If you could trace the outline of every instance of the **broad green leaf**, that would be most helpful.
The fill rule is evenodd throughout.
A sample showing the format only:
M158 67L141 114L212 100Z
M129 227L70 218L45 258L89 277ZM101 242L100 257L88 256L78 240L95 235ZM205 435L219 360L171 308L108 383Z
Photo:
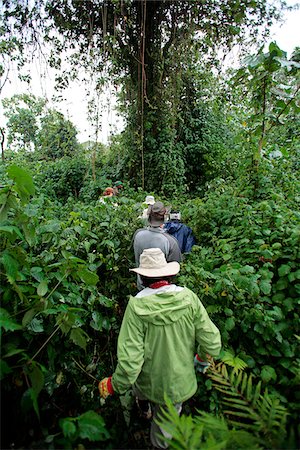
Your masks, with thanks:
M114 303L113 300L103 295L100 295L99 297L99 301L101 305L108 307L112 307Z
M284 264L279 267L278 272L279 276L282 277L288 274L291 270L291 266L287 264Z
M3 358L7 358L13 356L17 354L19 354L25 351L24 349L18 348L12 347L14 348L10 348L3 356Z
M232 258L232 255L228 253L226 253L222 255L224 261L227 261Z
M111 327L110 321L109 321L107 317L103 317L103 316L100 312L96 311L95 310L92 314L92 319L94 319L90 322L90 326L95 329L95 330L100 331L103 329L107 330L108 331Z
M280 278L276 283L276 290L283 290L287 288L288 286L288 282L287 278Z
M33 318L29 324L27 325L27 329L32 331L36 333L40 333L44 331L43 320L44 319Z
M59 422L59 424L62 429L63 433L65 437L70 438L76 433L76 426L74 423L74 419L64 418L66 419L61 419Z
M57 435L47 435L44 440L46 444L47 443L52 443L54 439L56 436Z
M14 194L8 194L4 196L1 196L1 200L0 202L1 206L0 211L0 221L4 221L7 217L7 215L10 209L14 209L17 208L18 204L17 199Z
M62 312L64 313L60 313L56 320L56 322L59 326L61 330L64 334L67 334L70 330L73 325L74 325L76 318L76 316L70 312Z
M298 269L295 273L295 278L300 279L300 269Z
M228 317L225 322L225 328L227 331L231 331L235 326L235 321L233 317Z
M30 173L23 169L15 165L11 165L13 166L8 167L7 172L8 176L15 182L15 188L19 195L21 200L24 201L28 200L31 195L34 195L35 191L34 182L33 184L33 179Z
M103 418L93 411L87 411L87 412L78 417L78 424L80 437L83 439L87 439L91 441L102 441L107 439L110 437L109 433L106 428Z
M272 301L275 302L281 303L285 298L286 297L284 293L276 293L276 294L272 296Z
M98 275L88 270L88 269L83 268L79 270L78 270L77 274L83 282L89 285L96 285L99 280L99 279Z
M32 388L35 392L37 396L40 392L44 386L44 375L41 369L35 364L34 363L30 371L29 369L28 375L31 382Z
M240 273L245 274L250 274L255 272L255 271L254 267L250 266L251 265L247 265L245 266L240 268Z
M8 364L2 359L0 359L0 380L4 379L6 375L12 372L12 370Z
M77 345L85 350L86 350L87 340L86 336L83 330L79 328L74 328L76 329L72 329L70 335L70 339Z
M22 326L20 325L12 319L10 318L10 314L5 309L1 308L0 309L0 329L2 326L5 330L6 331L13 331L17 330L22 329Z
M2 232L11 234L15 233L17 235L23 240L24 240L24 238L19 228L15 226L8 226L2 225L4 226L0 226L0 232Z
M32 388L28 388L23 394L23 395L21 399L21 407L23 414L26 414L34 408L35 409L36 409L36 407L38 412L37 404L37 398Z
M270 282L270 280L261 280L259 284L259 287L262 293L266 295L270 294L272 286Z
M32 388L30 389L29 390L32 401L32 404L35 412L38 418L40 419L39 409L38 402L38 393Z
M57 233L59 232L61 227L61 223L59 221L55 220L49 220L46 224L40 227L39 230L41 234L46 233Z
M27 326L30 323L34 316L37 312L38 311L34 308L32 308L26 312L23 317L22 322L23 327Z
M92 314L92 319L90 323L90 326L94 329L98 331L102 331L103 317L101 313L97 311L93 311Z
M37 289L37 294L41 297L43 297L48 291L48 285L46 280L42 280L38 286Z
M277 378L276 372L274 368L268 365L266 365L262 367L261 374L261 379L266 383L273 379L275 382Z
M14 258L9 253L5 252L2 256L2 261L6 272L9 277L14 281L18 278L18 271L19 265L18 261Z
M34 266L30 269L31 276L32 275L37 281L41 282L43 279L44 278L43 271L42 267Z

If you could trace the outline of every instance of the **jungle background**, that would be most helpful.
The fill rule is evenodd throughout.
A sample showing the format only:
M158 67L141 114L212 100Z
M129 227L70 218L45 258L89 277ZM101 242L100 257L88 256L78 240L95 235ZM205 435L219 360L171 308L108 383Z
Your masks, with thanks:
M1 448L42 449L149 448L147 425L128 415L127 398L114 396L100 405L97 382L112 373L116 365L116 346L119 329L129 296L136 293L135 277L128 272L134 265L132 237L136 229L144 225L139 218L145 196L151 194L182 213L182 221L192 228L198 242L182 262L177 284L185 285L197 293L221 333L224 350L205 375L199 375L198 391L186 405L179 419L170 404L163 425L173 433L170 449L297 449L299 438L299 319L300 281L299 83L300 51L298 46L290 56L273 41L266 50L264 43L272 23L279 19L286 2L246 1L159 1L155 0L39 1L3 0L1 11L1 90L8 78L9 62L17 64L20 78L29 76L22 71L27 59L46 45L48 65L57 70L57 95L81 73L94 80L89 106L89 120L95 130L95 140L79 144L75 125L45 99L26 92L1 100L7 124L1 128L0 244L1 306ZM105 145L97 140L100 114L96 99L110 81L118 87L118 105L126 127ZM122 194L102 204L98 201L104 189L118 179L124 182ZM238 44L241 57L239 67L220 70L225 53Z

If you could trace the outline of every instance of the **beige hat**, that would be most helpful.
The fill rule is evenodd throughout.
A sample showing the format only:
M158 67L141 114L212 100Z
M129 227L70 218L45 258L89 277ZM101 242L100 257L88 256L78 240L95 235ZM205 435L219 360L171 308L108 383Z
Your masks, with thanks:
M165 276L171 276L175 275L179 272L180 268L179 263L175 261L167 263L165 256L161 249L157 248L150 248L144 250L140 256L140 264L138 268L128 270L133 271L143 276L153 278L159 278Z
M146 203L149 205L153 205L155 202L154 196L150 195L148 195L147 197L146 195L145 202Z

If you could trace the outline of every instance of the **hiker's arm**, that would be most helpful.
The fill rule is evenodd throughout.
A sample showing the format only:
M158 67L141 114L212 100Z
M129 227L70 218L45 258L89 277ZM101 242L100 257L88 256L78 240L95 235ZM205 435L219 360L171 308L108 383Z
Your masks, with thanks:
M201 359L206 360L206 353L214 357L218 357L221 349L221 339L219 330L211 320L208 315L208 314L199 299L197 299L199 303L195 317L196 340L198 344L197 353Z
M125 392L136 380L140 372L144 362L144 340L143 325L140 319L132 310L128 303L124 316L118 340L118 352L117 350L118 362L117 367L112 377L112 384L115 391L121 394Z
M167 262L171 262L176 261L180 263L182 260L182 255L177 239L174 237L165 233L165 235L167 238L169 242L170 247L169 248L169 253L166 258L167 260Z

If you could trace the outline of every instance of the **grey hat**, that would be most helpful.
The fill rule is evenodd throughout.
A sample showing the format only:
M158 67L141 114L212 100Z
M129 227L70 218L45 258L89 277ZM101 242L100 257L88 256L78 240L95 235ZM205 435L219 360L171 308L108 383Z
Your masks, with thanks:
M164 222L164 217L166 213L167 210L162 202L159 201L154 203L154 204L149 206L149 215L148 219L151 226L159 226L163 224Z

